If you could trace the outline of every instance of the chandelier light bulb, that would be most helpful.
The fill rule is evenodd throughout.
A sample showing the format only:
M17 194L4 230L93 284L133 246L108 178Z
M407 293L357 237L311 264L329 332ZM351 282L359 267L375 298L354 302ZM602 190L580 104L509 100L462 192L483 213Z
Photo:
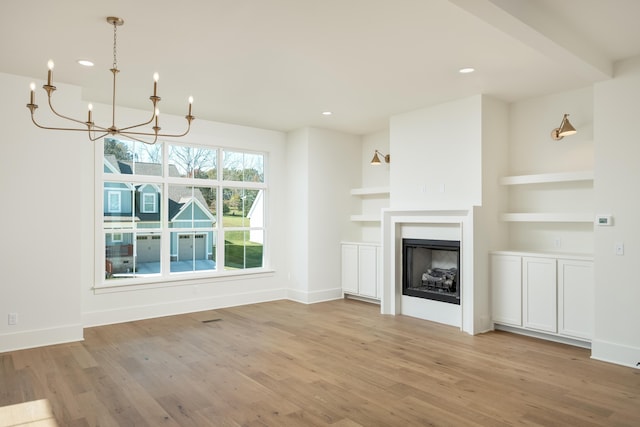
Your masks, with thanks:
M193 96L189 96L188 100L189 104L193 104Z
M32 92L35 91L36 86L34 82L31 82L30 85L30 89Z
M93 107L93 106L90 102L88 105L88 110L91 111L92 111Z
M48 69L51 70L54 68L54 64L53 60L50 59L47 63Z
M157 83L159 79L159 75L156 71L153 75L154 82L156 82Z

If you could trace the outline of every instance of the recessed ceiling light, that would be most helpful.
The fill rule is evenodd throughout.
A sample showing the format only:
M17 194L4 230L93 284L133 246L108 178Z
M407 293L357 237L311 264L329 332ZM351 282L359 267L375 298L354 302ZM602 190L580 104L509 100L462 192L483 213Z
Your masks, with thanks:
M466 67L459 69L459 73L463 74L467 74L472 73L476 70L472 67Z
M322 115L328 116L332 115L332 112L330 111L325 111L321 113L324 114Z
M78 63L79 64L86 67L90 67L94 66L94 63L91 61L85 59L81 59L77 61Z

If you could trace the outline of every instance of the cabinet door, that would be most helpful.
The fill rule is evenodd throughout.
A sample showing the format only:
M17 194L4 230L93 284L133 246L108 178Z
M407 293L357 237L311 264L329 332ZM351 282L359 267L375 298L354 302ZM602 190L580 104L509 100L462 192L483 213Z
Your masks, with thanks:
M342 270L342 291L348 293L358 293L358 246L346 244L342 246L341 252Z
M358 248L358 260L359 264L358 275L358 280L359 294L368 297L377 298L378 264L377 247L369 245L360 245Z
M518 326L522 326L522 276L521 257L512 255L491 255L491 284L492 306L492 315L493 321L497 323Z
M593 334L594 310L594 287L593 262L589 261L568 260L558 259L558 332L565 335L590 340Z
M528 328L549 332L557 333L557 297L556 274L556 260L549 258L523 257L523 282L524 326Z

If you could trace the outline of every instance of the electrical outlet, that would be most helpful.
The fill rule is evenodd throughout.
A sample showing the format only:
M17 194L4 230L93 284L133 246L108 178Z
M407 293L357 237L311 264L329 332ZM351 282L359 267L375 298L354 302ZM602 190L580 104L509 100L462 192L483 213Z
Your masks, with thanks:
M620 256L624 255L624 245L622 242L618 242L616 243L615 244L615 254Z
M554 241L554 247L557 248L561 248L561 239L559 238L555 238Z
M18 321L18 314L16 313L9 313L8 318L8 325L17 325Z

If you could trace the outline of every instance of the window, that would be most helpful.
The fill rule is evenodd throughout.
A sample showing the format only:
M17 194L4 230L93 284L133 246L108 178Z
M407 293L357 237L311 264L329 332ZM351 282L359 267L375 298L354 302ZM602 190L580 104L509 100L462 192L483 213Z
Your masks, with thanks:
M97 264L105 267L96 273L103 286L144 283L232 273L239 271L248 272L264 268L265 250L265 216L264 212L266 189L264 169L264 154L218 148L156 143L153 147L142 143L108 138L104 140L102 176L103 189L102 212L99 221L103 231L104 261Z
M121 213L121 193L117 191L107 191L108 198L107 205L107 209L109 213Z
M142 209L141 209L143 213L153 213L157 211L156 206L156 200L157 194L155 193L142 193Z

